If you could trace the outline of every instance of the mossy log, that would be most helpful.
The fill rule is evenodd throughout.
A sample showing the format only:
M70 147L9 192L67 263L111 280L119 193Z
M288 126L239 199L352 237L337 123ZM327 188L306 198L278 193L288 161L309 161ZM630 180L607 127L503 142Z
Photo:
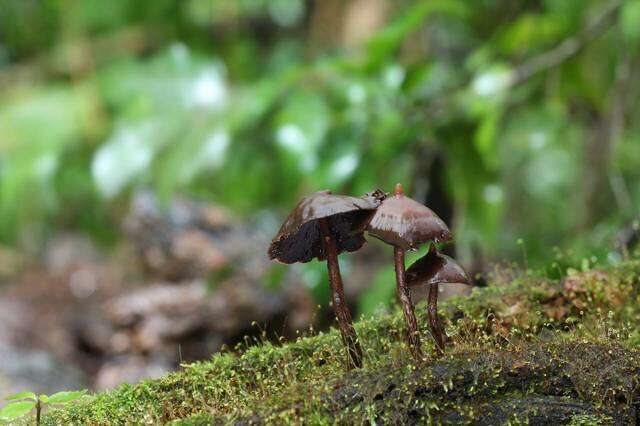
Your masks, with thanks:
M335 329L280 345L265 342L234 353L218 354L211 361L185 365L181 371L136 385L125 385L111 392L102 393L70 407L48 413L44 424L86 424L173 423L178 424L403 424L636 424L640 419L640 313L639 280L640 262L630 261L618 267L601 271L589 271L554 281L511 272L496 275L489 288L475 290L470 297L444 303L441 315L451 341L443 358L428 355L422 363L414 364L401 338L404 324L400 313L362 319L355 325L365 351L365 367L345 373L343 349ZM425 306L417 306L426 353L433 353L434 347L427 330Z

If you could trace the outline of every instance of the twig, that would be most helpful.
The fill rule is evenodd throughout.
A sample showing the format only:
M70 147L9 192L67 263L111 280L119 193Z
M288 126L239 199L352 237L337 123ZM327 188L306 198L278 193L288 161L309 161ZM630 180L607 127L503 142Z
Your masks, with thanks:
M616 15L622 4L622 0L616 0L606 7L605 10L577 34L564 40L554 48L535 57L516 68L513 72L510 86L518 85L529 79L533 76L543 71L556 67L577 54L590 42L598 37L615 22Z
M551 50L545 52L514 68L511 72L507 88L511 88L524 83L534 76L541 72L557 67L580 52L590 42L596 39L615 22L616 15L622 4L622 0L616 0L611 3L590 23L576 34L564 40ZM472 76L467 76L460 85L451 88L433 101L427 101L424 105L420 101L416 102L425 106L414 120L422 121L425 116L432 118L438 116L444 112L449 112L455 105L456 94L469 85Z

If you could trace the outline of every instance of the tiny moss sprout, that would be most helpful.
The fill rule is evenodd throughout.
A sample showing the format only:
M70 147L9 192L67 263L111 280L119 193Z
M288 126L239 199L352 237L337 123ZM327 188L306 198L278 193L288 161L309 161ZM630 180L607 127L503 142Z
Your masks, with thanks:
M0 420L7 421L12 421L28 415L35 409L36 411L36 425L40 424L42 409L49 406L56 406L60 407L77 400L87 394L85 389L80 391L63 391L55 393L51 395L46 395L42 394L38 395L30 391L13 394L4 399L10 402L0 410Z

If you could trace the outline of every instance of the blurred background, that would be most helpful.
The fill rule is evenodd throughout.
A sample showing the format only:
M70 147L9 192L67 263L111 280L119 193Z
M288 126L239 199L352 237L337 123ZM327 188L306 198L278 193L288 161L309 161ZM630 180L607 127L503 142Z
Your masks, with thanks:
M570 267L616 264L637 239L640 187L640 0L398 0L136 0L0 0L0 395L21 390L102 389L160 374L251 339L295 338L298 330L325 329L332 323L324 263L282 266L268 262L265 250L287 213L304 194L323 189L354 195L402 182L408 194L433 208L454 230L455 244L447 247L482 284L495 262L514 262L554 278ZM359 253L341 256L347 294L355 316L386 312L395 298L390 248L372 240Z

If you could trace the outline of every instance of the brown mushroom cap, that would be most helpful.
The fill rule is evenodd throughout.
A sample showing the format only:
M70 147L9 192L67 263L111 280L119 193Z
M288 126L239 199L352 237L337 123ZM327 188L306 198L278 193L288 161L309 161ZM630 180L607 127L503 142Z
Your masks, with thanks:
M406 271L406 276L407 282L409 287L426 284L455 283L472 285L464 269L454 260L448 256L438 252L433 244L427 254L411 265Z
M395 195L384 199L367 227L368 233L392 245L407 250L416 248L421 244L431 241L438 242L443 242L451 240L451 233L447 226L431 209L404 195L402 188L398 183Z
M362 247L365 241L363 234L367 224L380 203L378 192L368 194L361 198L339 195L332 195L330 191L326 190L317 192L302 199L286 219L270 246L268 252L269 258L287 264L299 262L305 263L315 258L322 260L326 259L324 246L318 220L323 218L327 219L331 234L334 239L338 253L355 251Z

